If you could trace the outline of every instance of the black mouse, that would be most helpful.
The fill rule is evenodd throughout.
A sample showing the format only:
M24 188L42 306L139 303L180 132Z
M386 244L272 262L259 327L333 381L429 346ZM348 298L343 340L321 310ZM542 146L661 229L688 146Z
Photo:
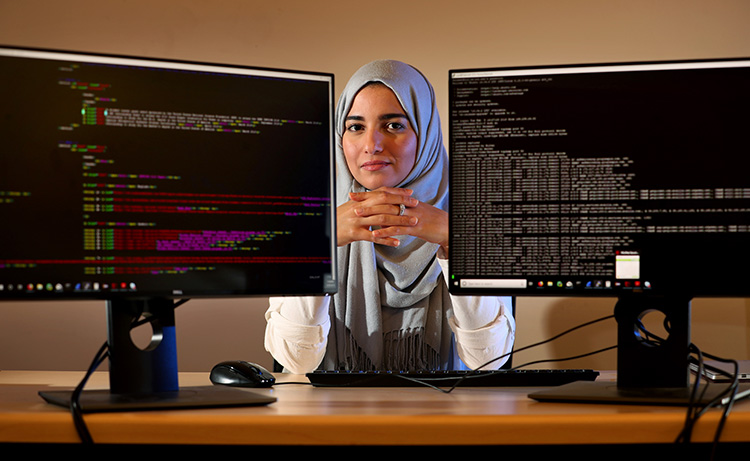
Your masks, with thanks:
M268 370L257 364L239 360L233 361L225 361L218 364L213 367L210 374L210 379L213 384L241 387L271 387L275 382L275 377Z

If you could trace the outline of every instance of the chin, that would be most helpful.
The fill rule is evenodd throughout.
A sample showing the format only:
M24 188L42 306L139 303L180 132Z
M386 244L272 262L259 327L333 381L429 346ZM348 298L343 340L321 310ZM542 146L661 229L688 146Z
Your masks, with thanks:
M384 187L395 187L396 183L385 181L358 181L361 185L368 190L375 190Z

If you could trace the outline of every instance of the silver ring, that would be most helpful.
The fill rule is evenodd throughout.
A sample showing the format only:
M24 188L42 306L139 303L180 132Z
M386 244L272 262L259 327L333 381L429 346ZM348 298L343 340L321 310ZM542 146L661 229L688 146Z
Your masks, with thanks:
M403 216L406 208L404 204L400 204L399 207L400 211L399 212L399 216Z

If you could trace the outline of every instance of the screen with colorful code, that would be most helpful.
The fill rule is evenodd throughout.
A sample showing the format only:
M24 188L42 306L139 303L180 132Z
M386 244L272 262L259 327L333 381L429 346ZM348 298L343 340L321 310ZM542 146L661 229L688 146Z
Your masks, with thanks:
M335 289L335 259L332 153L333 78L332 74L37 50L0 48L0 132L3 138L0 161L0 298L155 296L190 296L328 293Z

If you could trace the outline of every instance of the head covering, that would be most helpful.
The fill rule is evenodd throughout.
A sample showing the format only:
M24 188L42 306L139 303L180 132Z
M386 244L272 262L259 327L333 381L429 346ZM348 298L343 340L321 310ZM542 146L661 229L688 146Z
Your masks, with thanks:
M332 326L324 366L330 369L378 369L441 368L440 363L450 356L450 332L443 312L451 305L436 256L438 245L408 236L399 236L401 244L396 248L360 241L338 248L339 291L333 298ZM343 91L336 109L336 176L338 205L349 200L348 192L365 190L354 178L348 168L342 147L345 119L358 92L368 84L379 81L395 93L417 135L418 144L414 168L398 187L410 188L419 201L447 210L448 202L448 162L433 88L424 76L412 66L397 61L383 60L366 64L352 76Z

